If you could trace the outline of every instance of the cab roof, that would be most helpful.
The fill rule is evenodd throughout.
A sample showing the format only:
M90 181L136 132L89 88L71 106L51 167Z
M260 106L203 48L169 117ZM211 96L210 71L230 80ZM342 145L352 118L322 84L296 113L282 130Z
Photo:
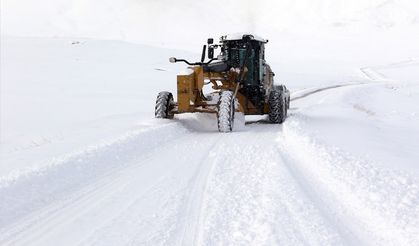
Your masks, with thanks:
M241 40L245 37L247 36L251 38L251 39L259 42L266 43L269 41L267 40L266 40L256 35L255 35L248 33L236 33L232 34L229 34L222 36L221 35L220 42L232 41L237 40Z

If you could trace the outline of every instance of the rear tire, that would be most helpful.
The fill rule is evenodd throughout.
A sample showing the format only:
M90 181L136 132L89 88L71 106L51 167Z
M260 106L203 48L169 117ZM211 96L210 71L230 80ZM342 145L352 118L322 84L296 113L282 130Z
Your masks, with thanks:
M220 132L225 132L223 133L232 132L234 125L235 105L235 101L233 95L234 95L232 91L226 91L228 90L224 91L221 91L220 94L219 101L217 107L217 114L218 128Z
M272 123L278 123L280 124L284 122L286 118L287 114L287 101L285 97L285 93L283 91L277 90L272 90L269 96L269 102L268 100L269 106L269 121Z
M170 111L172 110L174 106L174 102L172 93L165 91L159 93L156 100L155 113L155 117L158 118L164 118L169 119L173 118L174 114Z

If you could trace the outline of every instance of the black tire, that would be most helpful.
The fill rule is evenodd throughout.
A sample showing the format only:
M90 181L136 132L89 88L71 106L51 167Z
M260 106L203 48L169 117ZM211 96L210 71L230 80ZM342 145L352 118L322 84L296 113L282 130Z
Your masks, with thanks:
M174 114L170 111L172 110L174 106L174 102L172 93L164 91L159 93L156 100L155 113L155 117L158 118L164 118L169 119L173 118Z
M218 128L220 132L232 132L234 125L235 105L235 101L233 97L234 93L231 91L226 91L221 91L220 94L219 101L217 107L217 116Z
M278 123L280 124L284 122L286 118L287 114L287 101L285 97L285 93L283 91L277 90L273 90L270 92L268 104L269 104L269 121L272 123Z

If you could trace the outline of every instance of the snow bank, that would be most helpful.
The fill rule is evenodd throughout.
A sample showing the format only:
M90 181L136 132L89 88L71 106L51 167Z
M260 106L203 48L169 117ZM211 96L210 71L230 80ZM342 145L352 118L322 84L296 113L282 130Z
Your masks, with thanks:
M13 171L33 165L40 165L55 157L84 149L92 145L115 138L131 130L150 126L146 121L154 117L154 104L157 93L164 90L175 90L176 73L182 66L168 63L166 58L173 55L188 56L188 53L114 41L97 41L82 39L2 38L1 43L1 67L0 116L1 146L0 151L1 163L8 163L0 166L0 177Z
M0 205L0 229L14 221L19 217L23 216L39 208L47 205L51 201L65 198L66 194L63 190L76 190L87 185L98 177L102 177L114 172L119 172L128 166L134 164L150 155L157 150L167 145L172 141L187 133L186 129L181 127L178 123L164 124L153 126L143 129L133 130L117 139L95 146L91 146L85 150L57 157L39 166L33 165L0 178L0 195L2 198ZM32 199L25 199L29 196L33 196Z

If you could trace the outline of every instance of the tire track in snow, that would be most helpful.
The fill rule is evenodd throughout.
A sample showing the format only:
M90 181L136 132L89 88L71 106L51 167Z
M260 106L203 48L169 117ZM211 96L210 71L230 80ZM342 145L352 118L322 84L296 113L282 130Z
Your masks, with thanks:
M301 170L295 167L299 164L290 156L288 148L290 146L282 141L284 141L283 133L282 131L276 141L280 143L278 147L278 151L281 156L284 160L283 164L289 172L293 177L305 194L316 206L323 218L325 218L329 223L334 225L338 233L343 240L346 244L355 245L366 245L366 243L361 241L354 232L349 229L346 225L341 222L336 220L336 212L331 210L327 208L326 204L322 201L321 194L317 193L315 189L316 184L312 182L303 175ZM298 150L303 154L306 151L303 149Z
M202 224L203 204L207 191L207 186L212 174L213 169L216 164L217 154L220 148L219 144L223 136L220 136L211 146L208 150L208 153L199 160L200 165L195 172L194 177L190 185L191 187L187 200L186 204L185 215L187 217L187 221L185 223L182 237L180 245L202 245L201 241L202 228Z
M304 245L308 244L315 245L342 245L341 237L327 220L323 218L316 206L302 190L294 178L285 167L282 158L275 147L275 137L282 129L277 125L256 125L249 126L249 131L227 135L219 147L222 151L217 157L214 172L209 181L204 205L201 225L203 230L201 239L197 245L205 245L209 244L220 245Z
M382 82L387 81L392 81L389 79L381 73L377 71L377 70L370 67L362 67L364 68L360 68L360 70L369 80L374 81L378 81Z
M346 227L350 232L349 236L359 236L361 241L365 244L390 245L419 245L419 207L413 206L419 202L419 182L410 178L404 174L399 174L376 169L364 160L356 159L338 150L329 150L325 147L316 143L305 134L301 134L298 126L299 120L293 119L284 125L284 130L279 141L284 156L290 160L289 164L300 179L319 202L335 216L336 225L345 231ZM408 214L410 217L400 217L400 214Z
M164 161L167 165L173 166L171 170L165 170L168 176L161 186L156 190L151 191L144 197L153 208L152 213L146 211L150 205L145 205L144 200L138 200L113 221L102 227L92 234L82 245L88 245L105 240L112 243L114 239L106 235L118 228L116 231L121 231L120 228L124 228L123 241L119 239L115 243L119 245L179 245L194 245L193 242L197 229L192 227L199 224L199 213L201 206L199 198L203 194L201 189L204 182L199 179L208 174L205 160L211 155L211 151L220 134L196 133L177 142L171 149L163 150L167 156L163 155L156 155L149 161L155 163L160 163ZM141 235L137 232L141 232L149 230L153 227L155 231L146 235ZM176 162L167 161L168 156L176 159ZM206 142L200 142L197 137L206 139ZM187 244L188 240L193 244ZM196 193L198 197L194 196Z
M291 101L294 101L302 99L312 95L315 94L326 91L340 88L345 87L357 86L362 85L368 85L372 83L370 82L362 82L358 83L354 83L342 84L327 86L318 88L318 87L313 88L309 89L305 89L298 91L294 92L293 94L298 94L294 96L294 95L291 96ZM300 94L302 95L297 95Z
M419 58L410 58L410 59L403 61L388 64L375 66L366 67L360 68L360 70L369 80L379 82L396 82L396 81L390 78L389 78L379 71L380 70L386 69L401 68L410 66L414 66L419 64Z

